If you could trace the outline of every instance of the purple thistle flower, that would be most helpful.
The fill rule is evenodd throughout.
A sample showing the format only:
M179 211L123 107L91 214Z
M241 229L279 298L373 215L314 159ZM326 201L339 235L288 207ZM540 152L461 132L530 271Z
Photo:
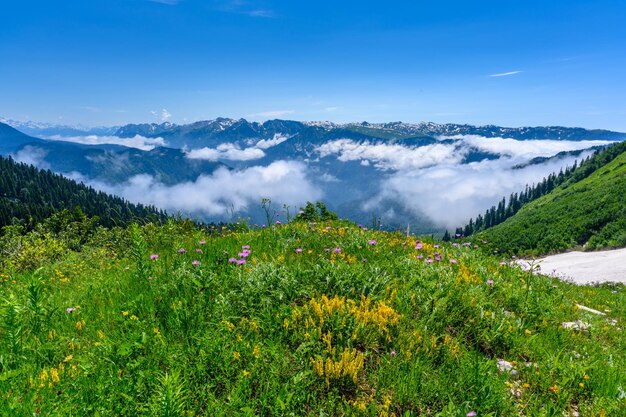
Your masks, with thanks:
M455 242L453 243L452 244L453 247L457 247L459 245Z
M428 258L424 261L429 264L433 263L433 260L430 258Z
M467 413L466 416L467 417L476 417L477 415L478 414L474 411L471 411Z
M491 286L494 285L494 280L490 279L486 281L486 284Z
M274 223L277 225L281 225L281 222L282 221L278 220Z
M67 308L66 309L66 313L70 314L76 310L75 308L71 307Z
M341 249L339 247L335 247L333 250L333 253L337 254L341 252Z
M461 236L461 234L456 233L455 236L456 238L460 238Z
M367 227L362 227L364 228L361 230L366 231L369 229Z
M377 243L377 241L375 240L372 240L368 241L368 244L371 245L376 245Z
M242 248L242 250L249 250L250 248L250 246L248 245L244 245L240 248Z
M181 249L178 249L178 253L181 254L183 254L187 251L183 248L179 248Z
M237 261L237 259L233 257L229 258L228 262L231 263L236 263Z
M328 226L324 229L329 230L333 229L332 228L331 226Z
M507 262L506 261L502 261L501 260L500 265L504 265L502 266L507 265Z
M245 259L241 259L236 261L237 263L237 265L244 265L246 264L246 260Z
M203 251L199 248L198 247L195 251L198 253L201 253Z
M192 260L192 265L196 266L200 265L200 262L198 260L194 260L193 262Z
M423 248L423 244L418 242L419 243L416 243L415 249L418 250L422 249Z
M456 264L457 262L457 260L455 259L450 259L449 263L450 262L452 264Z
M295 251L297 253L302 253L303 249L301 248L296 248Z
M200 245L205 245L206 243L206 241L204 240L200 241L199 242Z
M326 248L324 249L326 253L329 253L330 252L330 248Z
M422 259L424 255L422 254L418 254L416 258L418 259Z
M158 254L154 253L155 254L151 254L150 257L151 260L155 260L158 259Z
M394 350L393 349L390 353L390 354L391 357L395 357L397 354L398 353Z
M438 248L441 246L438 244L434 244L433 246L434 248Z

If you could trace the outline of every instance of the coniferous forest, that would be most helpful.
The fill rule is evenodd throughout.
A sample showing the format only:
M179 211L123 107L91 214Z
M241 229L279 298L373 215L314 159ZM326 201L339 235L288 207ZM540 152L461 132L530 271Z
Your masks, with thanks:
M73 210L78 209L90 217L97 216L100 224L107 227L127 225L134 221L147 222L145 221L162 222L167 218L166 213L153 207L140 204L133 204L119 197L110 195L64 177L49 170L44 170L0 156L0 227L15 224L21 224L28 229L59 211L64 209Z

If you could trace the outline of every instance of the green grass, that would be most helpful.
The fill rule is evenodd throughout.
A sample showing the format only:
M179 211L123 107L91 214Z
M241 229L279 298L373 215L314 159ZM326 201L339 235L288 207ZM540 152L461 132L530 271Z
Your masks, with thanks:
M550 193L522 207L518 213L500 224L477 234L476 239L489 241L492 249L497 249L502 252L529 255L538 255L557 252L577 247L583 247L587 250L622 247L626 246L626 151L607 164L599 168L589 176L577 182L567 183L557 188Z
M292 224L264 230L200 231L185 223L100 231L78 252L38 252L35 261L18 255L41 243L40 239L4 242L4 271L0 277L0 413L12 416L168 416L295 415L464 416L474 410L481 416L561 416L574 409L584 416L623 416L624 400L619 391L626 388L626 341L622 330L626 313L626 299L623 286L579 287L503 264L468 245L433 247L437 243L422 238L423 248L415 250L415 237L363 230L344 222L312 225ZM590 324L588 331L563 330L561 322L580 320ZM496 362L501 359L514 363L518 376L498 372ZM228 263L249 244L251 252L244 266ZM576 308L579 303L608 313L604 317ZM442 261L424 262L437 251Z

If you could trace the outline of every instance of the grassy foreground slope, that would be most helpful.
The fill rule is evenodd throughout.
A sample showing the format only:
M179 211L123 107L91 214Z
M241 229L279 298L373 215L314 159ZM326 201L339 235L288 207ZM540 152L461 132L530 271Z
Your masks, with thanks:
M368 231L346 223L311 224L297 223L261 230L198 230L188 223L173 223L99 231L82 249L56 261L40 252L35 265L22 266L18 252L29 249L28 239L3 245L16 245L0 276L0 413L13 416L128 416L337 415L394 416L501 416L561 416L574 410L585 416L616 416L623 412L626 383L626 339L622 330L626 313L624 286L579 287L527 272L485 255L473 245L443 245L398 234ZM607 313L605 317L579 309L578 303ZM498 360L502 367L513 367L512 372L498 370ZM561 323L579 321L571 329Z
M626 246L626 142L615 145L615 149L621 149L622 153L606 164L597 169L590 176L578 181L569 181L558 187L550 193L524 206L513 216L502 223L477 234L476 238L490 241L493 247L507 253L538 255L564 250L582 245L589 250L620 247Z

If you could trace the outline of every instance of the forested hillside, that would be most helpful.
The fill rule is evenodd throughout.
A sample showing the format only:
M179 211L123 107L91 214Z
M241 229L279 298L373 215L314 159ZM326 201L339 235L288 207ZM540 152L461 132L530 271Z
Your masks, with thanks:
M475 234L481 239L489 241L493 249L508 253L537 255L555 252L581 246L588 250L626 246L626 142L615 145L595 155L569 174L566 180L549 193L521 207L517 213L502 223Z
M155 221L160 222L166 219L166 214L153 207L130 203L122 198L112 196L48 171L44 171L22 163L18 163L10 158L4 158L0 156L0 226L19 223L28 227L40 222L59 210L80 208L82 212L89 216L98 216L100 224L105 226L126 225L133 221Z

